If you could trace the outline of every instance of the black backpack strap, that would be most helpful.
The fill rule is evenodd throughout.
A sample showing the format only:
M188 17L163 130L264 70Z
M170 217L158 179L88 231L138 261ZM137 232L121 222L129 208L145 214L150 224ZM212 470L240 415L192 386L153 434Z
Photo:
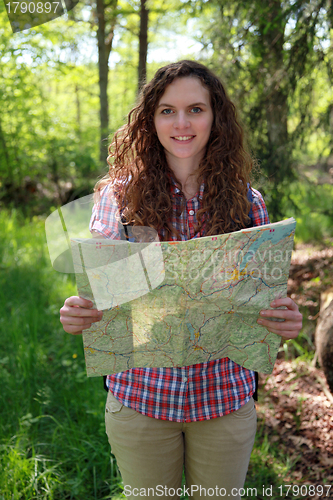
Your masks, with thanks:
M251 204L251 207L249 212L248 215L249 216L251 220L249 226L247 227L253 227L254 225L253 211L252 207L253 201L253 196L252 191L249 184L248 185L248 189L247 196L248 200Z
M255 391L253 395L254 396L252 396L255 401L258 401L258 393L259 379L258 372L254 372L255 374Z
M127 225L123 225L123 226L125 233L127 239L129 239L128 230Z
M106 383L107 379L107 376L103 376L104 388L108 393L108 389L109 390Z

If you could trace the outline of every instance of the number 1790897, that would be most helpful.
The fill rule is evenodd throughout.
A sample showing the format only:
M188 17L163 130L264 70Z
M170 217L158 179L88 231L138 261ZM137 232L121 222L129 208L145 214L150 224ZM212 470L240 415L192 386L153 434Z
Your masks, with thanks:
M332 486L327 484L321 485L314 485L304 484L300 486L298 485L290 485L287 484L278 486L280 496L290 496L305 497L310 498L316 496L322 498L328 497Z
M35 13L43 14L45 13L49 14L51 11L56 14L57 9L61 2L31 2L33 1L27 2L19 2L15 1L11 2L5 4L7 8L8 14L13 13L21 13L23 14L28 12L32 14ZM52 9L54 5L54 10Z

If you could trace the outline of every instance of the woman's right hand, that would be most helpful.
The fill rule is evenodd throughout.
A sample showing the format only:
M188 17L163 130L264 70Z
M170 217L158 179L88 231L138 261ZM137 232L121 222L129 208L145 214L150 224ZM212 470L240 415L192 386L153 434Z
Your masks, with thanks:
M64 306L60 310L60 322L62 323L64 330L68 333L76 335L81 334L83 330L88 329L91 325L93 323L101 320L103 316L103 312L96 309L90 309L93 307L93 303L86 299L76 296L71 296L65 300Z

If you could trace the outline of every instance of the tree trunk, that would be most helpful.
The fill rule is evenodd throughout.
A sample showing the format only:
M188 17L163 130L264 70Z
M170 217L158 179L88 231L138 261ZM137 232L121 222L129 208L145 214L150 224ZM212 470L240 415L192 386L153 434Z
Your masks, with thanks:
M79 93L79 89L77 83L75 83L75 90L76 100L77 122L77 126L76 131L77 129L77 135L80 140L81 138L81 106Z
M2 127L1 116L0 117L0 140L5 159L6 159L7 169L7 176L8 174L9 181L13 183L14 179L13 178L12 170L10 167L10 161L9 154L5 137Z
M333 288L332 288L322 295L322 304L320 316L316 327L315 338L316 350L318 354L318 360L324 372L331 393L333 394ZM327 292L328 294L329 303L327 306Z
M115 26L117 18L116 9L118 0L110 0L107 6L111 10L111 15L107 19L105 12L105 5L104 0L97 0L96 8L98 23L97 37L98 45L98 58L99 78L100 100L100 156L99 158L102 166L105 166L107 155L108 157L108 136L109 132L108 97L107 91L108 87L108 67L109 57L112 47ZM107 27L109 27L108 35L107 32Z
M141 0L140 21L139 44L139 55L138 78L138 94L146 81L147 52L148 50L148 18L149 12L146 8L146 0Z
M288 106L287 102L288 92L286 85L285 71L283 58L284 50L284 34L286 21L282 11L282 6L280 0L272 0L267 7L263 5L264 11L259 26L262 43L262 60L264 69L265 81L265 89L264 102L267 125L268 147L268 174L271 180L277 183L290 176L290 156L287 149L288 141L288 131L287 126Z
M97 32L98 50L99 85L100 95L100 163L105 164L107 153L108 122L108 98L107 94L108 80L108 62L105 41L105 9L104 0L97 0L96 9L97 7L98 28Z

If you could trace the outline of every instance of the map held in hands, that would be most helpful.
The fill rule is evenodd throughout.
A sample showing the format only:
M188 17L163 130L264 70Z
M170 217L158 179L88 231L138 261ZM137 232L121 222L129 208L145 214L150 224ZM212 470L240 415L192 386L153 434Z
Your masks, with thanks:
M79 295L94 302L95 307L104 311L102 320L83 332L84 349L88 376L106 375L124 371L133 367L180 367L227 357L244 367L264 373L271 373L282 338L257 324L260 309L269 309L272 300L286 296L289 271L296 221L292 218L283 221L226 234L176 242L159 242L155 231L147 228L140 240L140 228L131 228L136 235L132 242L106 239L71 239L72 254Z

